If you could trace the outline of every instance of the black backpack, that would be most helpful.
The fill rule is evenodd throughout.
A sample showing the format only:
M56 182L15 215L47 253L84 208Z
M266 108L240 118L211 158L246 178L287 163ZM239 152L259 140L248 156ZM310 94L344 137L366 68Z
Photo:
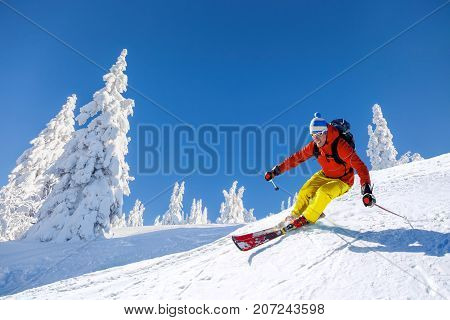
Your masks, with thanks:
M337 146L340 139L344 139L354 150L355 148L355 143L353 135L350 131L351 126L349 122L344 119L334 119L330 124L336 128L339 132L339 137L333 141L331 148L332 150L332 156L336 163L340 164L345 165L345 162L338 156ZM320 154L319 150L316 144L314 144L314 152L313 154L317 159Z

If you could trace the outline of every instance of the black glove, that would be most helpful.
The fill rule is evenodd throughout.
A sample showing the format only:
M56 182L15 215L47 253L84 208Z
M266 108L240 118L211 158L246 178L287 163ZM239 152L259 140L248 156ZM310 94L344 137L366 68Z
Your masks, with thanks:
M277 176L281 174L281 170L279 166L277 165L270 171L266 172L265 176L264 177L266 181L270 181L271 180L276 176Z
M367 207L373 207L373 206L376 202L376 200L372 193L372 189L370 185L368 184L366 184L361 187L361 192L363 196L362 201L363 199L363 204Z

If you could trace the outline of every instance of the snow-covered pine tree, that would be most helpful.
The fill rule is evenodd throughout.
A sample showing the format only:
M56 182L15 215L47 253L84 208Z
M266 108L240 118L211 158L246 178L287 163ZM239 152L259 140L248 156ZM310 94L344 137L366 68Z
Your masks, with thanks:
M130 211L127 222L127 226L130 227L136 227L143 226L143 214L145 210L145 208L141 201L137 199L132 210Z
M407 151L404 155L403 154L399 160L398 160L397 164L405 164L411 162L424 160L424 158L418 153L414 153L413 155L411 151Z
M285 201L283 200L281 204L281 211L283 211L287 209L291 208L292 204L293 205L291 196L289 196L287 200L287 208L285 205ZM295 202L295 197L294 200Z
M121 95L127 88L127 77L124 73L127 65L125 58L128 52L124 49L114 65L110 68L110 72L104 75L105 87L94 93L92 101L81 108L77 120L80 126L84 125L90 120L87 126L75 132L72 140L67 143L63 154L53 167L53 173L60 179L39 211L39 222L31 228L27 234L27 238L38 239L42 241L50 241L85 240L108 234L112 225L116 225L118 220L123 220L123 195L129 195L130 191L128 183L134 179L128 175L129 167L125 160L125 156L128 152L128 145L129 139L127 135L129 128L128 116L133 114L134 100L125 98Z
M127 227L127 222L125 216L126 215L122 215L122 216L111 221L111 227L112 229L121 228Z
M247 223L256 221L256 219L253 215L254 210L253 208L249 210L245 209L244 205L243 204L243 195L245 190L244 186L243 186L238 189L236 203L238 203L241 208L243 209L243 212L244 222Z
M253 214L254 210L253 208L249 210L244 210L244 222L246 222L247 223L256 221L256 219Z
M16 161L16 166L8 177L8 184L0 190L0 241L19 239L37 220L37 213L43 202L51 191L57 179L53 174L49 173L49 169L63 153L65 144L71 139L74 129L74 110L76 102L76 95L74 95L68 97L60 112L49 122L44 130L42 130L38 136L30 142L32 146L23 153Z
M191 207L189 216L188 221L189 224L193 224L193 220L194 221L196 220L197 208L197 202L195 198L193 198L193 201Z
M195 198L194 197L193 202L191 208L190 214L188 219L188 223L191 224L207 224L207 209L205 206L203 209L203 204L201 199L200 198L197 202Z
M220 213L220 217L216 221L217 223L228 224L242 223L251 222L256 220L253 216L253 208L249 212L244 208L243 201L243 196L245 189L244 187L239 188L236 192L238 182L234 181L229 191L223 190L224 200L221 205Z
M169 204L169 208L163 216L158 215L156 219L155 220L154 225L163 225L173 220L175 220L171 218L172 214L178 215L176 213L177 205L177 201L179 186L178 182L175 182L170 200Z
M372 169L377 170L391 167L396 165L403 164L415 161L419 161L425 159L418 153L412 154L410 150L403 155L396 161L397 153L392 141L393 136L387 126L387 123L382 114L381 108L377 103L372 107L373 112L373 118L372 122L376 125L375 131L370 124L368 127L369 140L367 154L369 157L372 165Z
M202 216L202 224L207 224L209 223L208 218L208 211L206 205L203 209Z
M375 126L375 131L370 124L368 127L369 140L368 145L367 154L370 159L373 170L377 170L391 167L396 165L396 160L397 152L392 141L393 137L387 125L387 121L384 119L380 105L376 104L372 107L373 115L373 119L372 121Z
M177 198L178 204L179 212L181 216L180 224L185 224L186 222L184 209L183 211L183 200L185 189L185 183L183 180L180 185L180 187L178 191L178 200Z
M159 223L161 225L173 225L184 224L185 222L183 208L183 198L185 187L184 180L180 185L176 182L170 199L169 208L163 216ZM156 219L155 224L156 226Z

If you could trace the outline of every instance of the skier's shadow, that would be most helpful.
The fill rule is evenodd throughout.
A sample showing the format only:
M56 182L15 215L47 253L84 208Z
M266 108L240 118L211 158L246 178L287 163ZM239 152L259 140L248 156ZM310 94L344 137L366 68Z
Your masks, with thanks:
M265 246L262 247L257 249L249 256L248 261L249 265L251 265L254 257L257 255L258 255L268 249L272 248L272 247L277 245L282 242L285 238L295 233L295 232L299 232L296 230L295 231L287 234L279 238L278 239L278 240L274 242L269 245Z
M258 249L249 256L248 260L248 264L251 265L254 257L259 254L272 247L280 243L284 238L283 236L282 238L280 238L275 242L269 245Z
M278 240L274 242L269 245L256 249L249 257L248 261L249 265L251 265L254 258L256 256L268 249L272 248L272 247L277 245L280 243L286 238L300 232L306 232L306 230L304 229L311 228L317 226L317 225L309 225L300 229L294 230L290 232L279 238L278 239Z
M426 253L424 255L441 257L449 253L450 245L450 233L442 233L434 231L415 229L390 229L379 231L368 231L362 232L345 228L320 225L320 229L325 230L339 234L345 237L350 237L355 239L378 244L378 246L369 246L351 244L349 248L352 252L361 253L365 253L373 251L382 252L397 252Z

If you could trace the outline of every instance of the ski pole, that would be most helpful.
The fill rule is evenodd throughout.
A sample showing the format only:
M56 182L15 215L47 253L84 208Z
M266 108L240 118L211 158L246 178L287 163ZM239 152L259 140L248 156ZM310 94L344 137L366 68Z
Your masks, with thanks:
M413 230L414 228L407 218L407 217L400 215L389 210L375 203L374 205L383 210L399 217L404 219L411 227Z
M272 178L270 181L273 185L276 192L277 190L278 192L279 188L274 182Z

